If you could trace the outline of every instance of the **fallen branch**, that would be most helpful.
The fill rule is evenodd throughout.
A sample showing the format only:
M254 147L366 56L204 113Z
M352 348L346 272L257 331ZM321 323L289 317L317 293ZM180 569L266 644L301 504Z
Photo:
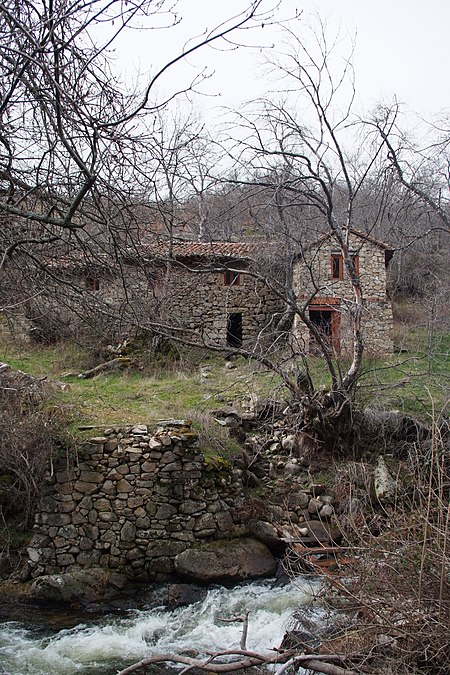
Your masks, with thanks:
M242 622L243 624L242 637L241 635L240 648L242 650L246 650L246 645L248 630L248 622L249 612L242 616L234 617L230 619L219 618L220 621L228 623L233 622Z
M326 675L358 675L355 671L346 669L333 663L336 660L341 661L341 657L337 655L313 655L309 654L297 655L293 649L285 652L277 652L272 655L264 655L243 650L231 650L211 654L205 659L201 660L196 658L175 654L161 654L145 658L120 671L117 675L129 675L152 664L170 662L184 664L188 667L183 672L194 668L213 673L224 673L240 671L255 666L279 664L285 664L276 674L280 675L288 669L294 662L309 670ZM235 661L215 663L212 661L216 658L232 655L245 657Z
M79 374L77 378L83 379L87 379L92 378L104 372L107 372L124 368L132 365L133 360L128 357L119 357L103 363L102 363L91 369L85 371Z

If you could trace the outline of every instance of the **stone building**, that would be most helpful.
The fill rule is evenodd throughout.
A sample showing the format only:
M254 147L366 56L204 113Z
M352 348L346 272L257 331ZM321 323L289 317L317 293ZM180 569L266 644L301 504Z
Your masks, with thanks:
M104 255L89 256L82 259L57 259L55 266L64 282L63 298L55 286L45 298L48 308L52 303L51 315L69 323L72 329L80 319L95 315L97 323L105 316L110 327L115 322L125 334L129 326L152 329L153 325L163 326L165 334L172 334L197 344L225 347L251 347L273 333L277 320L284 311L284 302L252 273L261 264L262 246L254 243L182 241L169 246L167 242L120 252L120 259ZM81 290L70 300L70 286ZM41 308L38 314L42 316L44 312Z
M352 335L351 314L354 303L354 296L341 253L331 235L324 235L318 241L307 248L296 260L293 271L293 288L299 305L307 303L307 309L310 319L331 342L336 353L351 351L353 339ZM387 354L393 352L393 320L392 307L386 293L386 270L394 252L389 246L362 232L352 229L349 234L349 251L360 280L364 303L362 322L364 344L369 353ZM293 334L298 349L306 351L314 351L314 341L307 326L296 316L294 321Z
M84 326L93 327L108 340L122 339L132 327L152 331L157 324L164 335L176 335L187 342L209 346L254 348L256 343L266 345L276 332L281 318L287 316L285 303L263 279L283 279L283 254L273 247L257 242L202 242L180 241L170 244L164 241L130 250L122 249L111 254L80 250L70 257L55 256L49 264L50 275L33 283L33 288L40 288L39 293L34 293L32 303L16 303L20 310L27 309L20 325L29 325L29 331L40 331L47 335L52 331L59 337L71 336ZM309 317L330 339L336 351L345 353L352 343L350 314L354 303L353 293L341 255L330 235L325 235L295 258L292 278L293 290L299 306L307 302ZM364 298L364 339L368 353L390 353L393 348L393 322L391 305L386 294L386 269L392 255L390 246L353 229L350 234L350 251L359 274ZM293 328L294 346L297 351L310 351L314 346L307 328L296 315ZM19 325L17 316L13 325Z
M181 242L173 245L170 258L158 258L166 250L153 247L148 250L145 258L153 275L151 282L156 296L161 299L161 306L174 323L198 336L207 344L235 347L248 346L272 333L277 319L283 313L283 302L260 280L248 273L256 269L255 261L260 256L261 246L257 244L228 242Z

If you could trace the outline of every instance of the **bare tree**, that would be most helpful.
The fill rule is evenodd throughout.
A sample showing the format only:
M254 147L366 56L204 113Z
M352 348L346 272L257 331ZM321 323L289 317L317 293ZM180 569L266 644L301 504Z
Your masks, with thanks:
M63 240L65 244L74 240L88 227L111 228L104 206L106 200L120 193L119 203L129 193L136 160L136 143L141 136L140 120L151 115L159 108L154 96L154 87L168 69L200 48L219 42L225 48L238 45L240 29L258 25L262 17L269 18L270 12L263 12L262 0L251 0L241 13L189 43L169 62L158 66L140 90L129 91L112 69L107 51L122 32L142 27L149 29L177 24L176 4L158 0L141 0L125 4L118 1L94 0L88 3L45 0L36 3L7 1L1 4L0 32L2 93L0 107L1 120L0 135L0 211L4 220L0 265L17 253L39 253L39 248Z
M307 262L309 238L301 228L285 227L289 212L294 206L308 211L318 221L317 236L322 232L329 236L342 257L345 272L351 286L353 298L349 308L351 318L352 344L350 364L345 367L334 348L311 318L307 308L315 297L324 294L313 265L309 264L312 290L305 299L291 291L286 302L299 321L305 324L319 345L330 373L331 391L324 396L319 395L308 373L300 378L307 382L308 404L304 410L319 423L321 431L311 433L322 447L335 437L341 425L346 428L353 390L361 372L364 348L362 321L365 301L361 283L350 245L351 230L360 226L356 216L356 205L360 193L373 175L381 175L387 163L382 153L384 140L360 123L352 109L354 94L353 70L350 57L343 60L338 72L332 72L333 55L339 40L329 43L325 29L320 20L315 28L315 46L292 28L284 27L284 48L268 60L269 73L286 94L256 103L257 113L239 116L241 128L245 129L245 142L237 142L233 151L241 168L241 180L259 185L272 192L280 221L293 249ZM388 139L395 120L388 116L381 128ZM305 367L304 349L299 346L297 360L301 367Z
M190 105L185 113L177 107L174 112L169 105L155 114L151 130L147 128L141 142L142 151L140 160L135 167L135 190L141 189L143 202L146 202L156 222L156 228L149 227L147 233L147 243L151 238L152 233L165 235L169 244L169 256L172 255L174 237L197 237L200 241L204 238L208 220L208 197L215 182L210 171L215 164L214 144L209 137L203 122Z
M449 120L444 117L439 125L427 124L428 140L424 147L420 146L413 140L396 123L390 134L386 134L386 121L393 118L397 122L400 109L399 104L395 103L390 107L380 106L366 123L375 127L384 142L388 152L388 158L391 168L401 185L424 205L439 219L441 228L450 234L450 129Z

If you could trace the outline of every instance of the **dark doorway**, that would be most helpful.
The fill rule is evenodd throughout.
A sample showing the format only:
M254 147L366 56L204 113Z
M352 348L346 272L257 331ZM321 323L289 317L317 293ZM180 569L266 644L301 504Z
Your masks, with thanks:
M331 309L324 309L319 306L309 309L309 317L312 323L316 326L323 338L325 338L328 343L337 353L339 350L339 332L340 316L339 312ZM311 335L310 351L313 353L320 353L320 347Z
M332 311L328 310L310 309L309 316L311 321L318 329L323 336L332 337Z
M228 314L227 321L227 344L231 347L240 347L242 344L242 337L243 333L242 324L242 313L232 313Z

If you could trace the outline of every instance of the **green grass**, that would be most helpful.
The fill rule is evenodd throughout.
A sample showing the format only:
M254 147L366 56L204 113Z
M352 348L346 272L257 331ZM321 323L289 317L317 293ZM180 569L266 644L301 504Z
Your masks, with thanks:
M236 369L228 370L222 357L206 355L190 362L184 355L180 363L170 363L166 371L159 365L155 375L142 372L126 372L119 374L106 374L85 380L72 376L66 377L67 371L80 372L89 361L88 355L72 345L44 346L21 346L15 343L0 344L0 359L35 376L61 379L70 386L69 390L58 394L57 403L69 410L74 427L81 425L106 425L143 422L147 423L169 417L191 417L194 411L198 415L224 404L247 398L252 394L263 396L288 397L286 389L281 385L279 377L251 362L239 358ZM450 336L435 336L431 341L417 330L411 337L411 350L384 360L365 360L364 375L360 378L357 397L360 404L372 404L404 410L423 418L428 416L434 407L438 410L444 407L450 382ZM328 386L329 379L322 359L310 358L311 368L316 386ZM208 367L207 379L201 376L199 367Z
M423 331L411 331L410 342L411 348L382 362L375 360L365 362L363 375L358 385L359 399L392 409L400 409L423 418L428 418L432 414L438 414L448 406L450 386L450 334L439 334L428 338Z
M0 359L37 377L50 377L68 384L68 390L59 394L57 399L60 404L69 408L75 426L92 424L96 425L147 422L170 417L189 417L192 411L200 413L255 393L260 396L268 396L279 388L279 380L272 373L258 369L254 364L239 358L236 369L226 369L224 359L207 355L200 365L208 369L208 378L201 377L199 363L171 364L166 372L158 370L158 375L150 376L140 372L125 372L118 374L104 374L91 379L80 379L75 376L64 376L68 371L79 372L88 359L82 352L70 347L21 346L13 343L0 344Z

